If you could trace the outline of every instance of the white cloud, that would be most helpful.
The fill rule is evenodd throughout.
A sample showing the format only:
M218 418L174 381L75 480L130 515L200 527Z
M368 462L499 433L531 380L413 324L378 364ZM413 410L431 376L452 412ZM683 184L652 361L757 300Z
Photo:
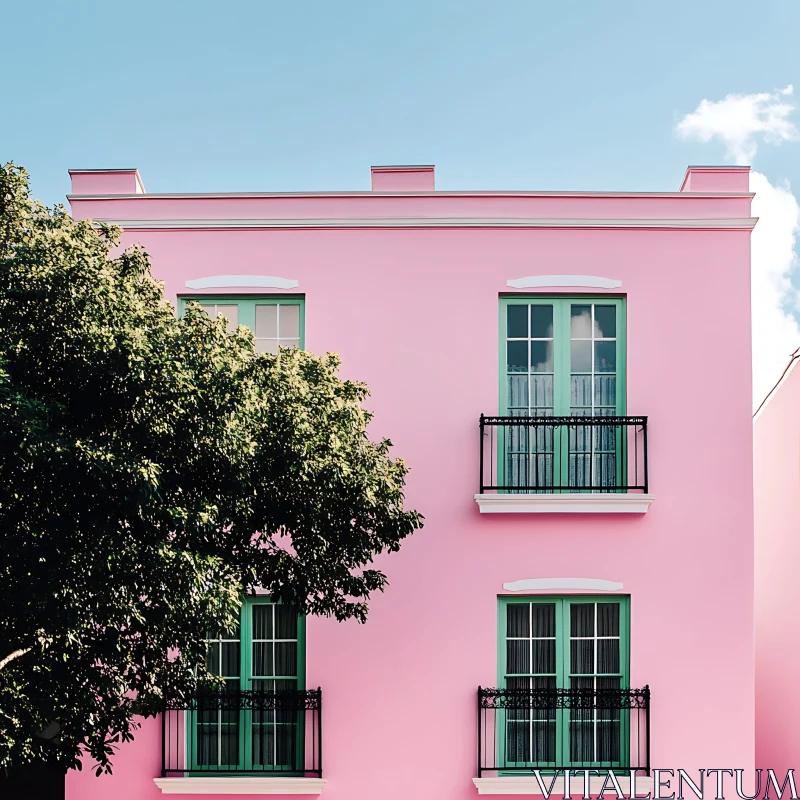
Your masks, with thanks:
M780 376L792 353L800 344L800 329L797 318L792 314L800 309L800 295L790 282L798 267L798 258L794 248L796 235L800 228L800 205L788 185L772 185L762 173L750 172L750 189L756 193L753 203L753 215L760 217L751 238L752 268L753 371L753 393L754 407L758 406Z
M750 189L756 193L752 208L753 215L759 217L751 242L752 272L753 382L753 407L758 405L780 376L792 353L800 344L800 328L796 314L800 313L800 294L791 283L800 266L795 248L796 236L800 228L800 207L788 183L774 185L761 173L754 171L750 175ZM726 147L726 158L737 163L749 163L756 154L759 138L770 144L800 139L800 133L789 117L796 107L786 99L792 95L793 87L789 86L776 92L745 95L730 94L720 101L702 100L695 111L685 116L676 127L680 136L705 142L719 138Z
M708 142L715 138L721 139L726 147L726 158L738 164L750 164L756 153L759 137L766 142L775 144L800 139L800 131L789 118L796 106L787 99L793 95L793 87L790 83L785 89L769 93L743 94L729 94L723 100L715 101L703 99L695 111L685 116L677 125L677 134L684 138Z

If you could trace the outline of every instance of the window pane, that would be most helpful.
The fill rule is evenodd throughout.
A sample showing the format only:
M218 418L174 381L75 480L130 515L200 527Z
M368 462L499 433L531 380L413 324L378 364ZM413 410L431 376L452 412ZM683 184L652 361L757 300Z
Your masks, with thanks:
M299 348L299 339L281 339L277 341L279 345L284 348Z
M573 409L578 408L591 408L592 404L591 399L591 395L592 375L573 375L570 379L571 393L570 404ZM584 414L577 414L576 415L581 416Z
M531 372L553 372L553 341L530 341Z
M553 375L536 375L530 377L530 406L536 408L552 408L554 403L553 379Z
M552 338L553 334L553 306L532 305L530 308L531 326L531 338Z
M554 639L541 639L532 641L532 651L533 661L531 673L545 673L550 674L556 672L556 651Z
M598 642L598 656L597 673L618 673L620 670L620 639L600 639Z
M218 749L217 738L218 730L216 721L210 724L198 724L198 764L202 766L214 765L218 765Z
M620 603L597 603L598 621L598 636L620 636Z
M533 637L555 637L555 604L548 604L532 603L533 621Z
M508 372L528 372L528 341L509 341L507 344L507 362Z
M274 609L275 611L275 620L276 628L275 639L297 639L297 627L298 617L296 612L288 606L282 605L276 605Z
M571 370L573 373L578 372L591 372L592 366L591 360L592 354L592 343L589 341L571 341Z
M279 310L279 338L298 339L300 335L299 310L299 306L295 305L287 305L281 304Z
M595 305L595 321L594 332L595 338L616 338L616 307L612 305Z
M272 605L266 604L255 604L252 608L253 639L272 639Z
M594 674L594 640L590 639L573 639L571 642L571 651L570 670L572 673L585 674Z
M571 305L571 338L591 338L592 333L591 318L591 306L587 305Z
M278 354L279 345L278 340L274 339L256 339L255 344L255 352L257 353Z
M616 342L595 342L595 372L616 372Z
M227 321L227 330L231 332L235 331L238 325L238 307L235 305L216 305L216 310L217 316L224 316Z
M507 636L512 637L528 637L530 634L530 605L527 603L515 603L507 605Z
M508 387L508 409L528 409L528 384L529 378L525 375L511 375L507 377Z
M231 722L223 722L221 729L221 764L224 765L234 766L238 764L238 742L239 734L237 721Z
M267 676L274 675L273 664L273 642L254 642L252 646L253 648L253 665L252 667L253 675L260 676Z
M601 375L594 378L595 396L595 406L607 406L612 408L616 408L616 375Z
M209 672L215 675L220 675L220 642L210 642L208 644L206 656L206 667Z
M594 636L594 615L595 603L571 603L571 636L575 637Z
M293 676L297 674L297 643L293 642L275 642L275 675Z
M507 338L528 338L528 306L524 305L509 305L507 308Z
M526 639L511 639L506 641L507 649L507 662L506 669L509 674L528 674L530 670L530 641Z
M277 315L277 305L258 305L256 308L256 327L255 334L257 338L275 338L278 336Z
M229 677L238 677L240 666L240 646L239 642L222 642L222 676Z

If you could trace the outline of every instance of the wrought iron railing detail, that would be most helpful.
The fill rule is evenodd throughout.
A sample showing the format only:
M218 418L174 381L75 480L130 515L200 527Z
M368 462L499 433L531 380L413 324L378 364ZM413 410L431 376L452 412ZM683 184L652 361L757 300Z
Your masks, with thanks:
M321 690L257 690L203 689L189 699L168 702L162 715L162 777L232 774L321 777L322 746Z
M516 689L478 688L478 775L530 772L534 769L558 770L575 769L612 769L624 771L634 770L650 774L650 688L646 686L641 689Z
M480 415L480 493L581 493L648 492L647 416L490 416Z

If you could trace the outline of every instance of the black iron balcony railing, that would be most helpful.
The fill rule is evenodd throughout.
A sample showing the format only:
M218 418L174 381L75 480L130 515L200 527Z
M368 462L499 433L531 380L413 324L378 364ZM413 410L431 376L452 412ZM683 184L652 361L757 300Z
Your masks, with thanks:
M648 492L647 435L647 416L480 416L480 493L496 492L515 493Z
M315 690L203 690L187 701L168 703L162 718L162 777L232 774L321 777L322 739L321 692L319 688Z
M635 770L650 773L650 689L646 686L642 689L598 688L594 689L478 689L478 778L490 771L497 774L530 772L534 770L601 769ZM597 678L598 683L615 679Z

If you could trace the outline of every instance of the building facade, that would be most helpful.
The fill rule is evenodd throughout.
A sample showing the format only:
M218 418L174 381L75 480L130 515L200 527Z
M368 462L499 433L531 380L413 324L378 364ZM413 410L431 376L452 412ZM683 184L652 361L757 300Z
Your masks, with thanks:
M479 794L539 794L532 767L637 770L640 792L652 786L652 768L754 767L753 515L750 345L750 204L747 167L689 168L679 192L497 192L435 191L433 167L375 167L370 191L273 194L148 194L136 170L72 170L72 214L122 225L124 245L141 242L178 313L192 300L253 330L261 353L286 345L342 355L342 375L370 385L371 436L389 436L410 469L406 502L425 516L426 525L395 554L377 559L391 585L371 602L367 625L316 618L296 620L261 597L247 599L239 629L210 644L209 662L240 696L233 705L206 699L145 722L134 743L121 747L111 776L95 778L90 770L67 775L68 800L154 800L165 795L323 795L331 800L467 800Z
M800 605L800 589L796 577L796 566L800 557L800 475L798 469L798 455L800 449L800 374L797 365L800 352L796 352L792 357L783 376L755 415L754 428L755 563L756 663L756 700L757 766L783 771L800 766L800 732L796 722L800 707L800 692L797 685L795 659L800 657L800 643L793 632L796 628L797 610Z

